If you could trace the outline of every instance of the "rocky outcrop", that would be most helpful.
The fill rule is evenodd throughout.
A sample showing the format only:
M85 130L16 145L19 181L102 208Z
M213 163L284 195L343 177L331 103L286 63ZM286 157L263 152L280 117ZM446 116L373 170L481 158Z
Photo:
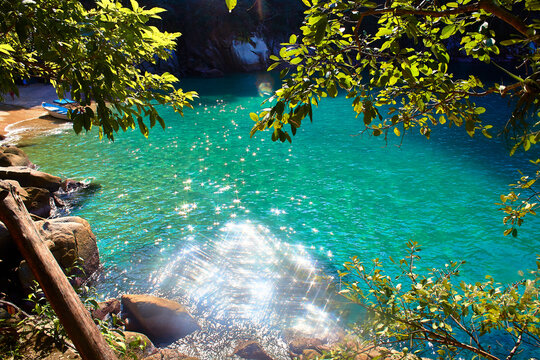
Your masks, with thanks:
M198 323L191 315L184 306L174 301L169 300L149 295L123 295L121 299L122 307L122 317L127 321L126 330L141 332L145 334L155 343L169 343L178 339L186 336L195 331L200 330Z
M35 167L33 163L29 159L25 152L18 148L14 146L2 146L0 149L0 167L20 166L27 167Z
M92 231L88 222L82 218L76 217L65 217L60 218L34 222L36 228L58 262L63 269L70 269L80 259L82 263L81 265L84 273L75 271L75 275L83 278L87 278L99 268L99 255L96 238ZM30 289L34 280L33 274L23 259L19 267L18 273L22 286L26 289Z
M232 52L236 61L235 66L240 68L245 71L263 70L267 67L267 63L270 52L266 43L263 38L253 35L247 41L233 40L232 43Z
M62 178L43 172L26 167L15 166L13 167L0 167L0 180L15 180L23 187L32 187L43 188L53 192L59 190L62 184Z

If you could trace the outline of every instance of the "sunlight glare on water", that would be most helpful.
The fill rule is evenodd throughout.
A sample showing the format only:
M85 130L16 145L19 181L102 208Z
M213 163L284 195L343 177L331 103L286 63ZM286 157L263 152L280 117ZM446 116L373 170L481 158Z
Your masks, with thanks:
M210 239L206 242L182 249L181 253L164 268L155 272L154 287L173 289L173 297L185 297L199 305L207 318L234 323L246 321L253 324L290 327L307 332L327 335L328 331L336 325L336 320L325 311L326 305L335 293L331 278L326 278L314 261L302 246L295 246L280 241L272 236L267 228L249 223L234 223L230 222L220 229L221 235L214 240Z

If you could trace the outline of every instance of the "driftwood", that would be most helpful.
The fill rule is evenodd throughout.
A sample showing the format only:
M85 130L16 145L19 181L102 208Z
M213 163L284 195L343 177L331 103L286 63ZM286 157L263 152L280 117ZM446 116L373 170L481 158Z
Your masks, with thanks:
M0 219L7 227L20 252L26 260L34 275L65 329L67 334L84 360L113 360L117 358L112 350L108 345L87 310L82 303L60 267L37 231L22 201L10 184L0 180Z

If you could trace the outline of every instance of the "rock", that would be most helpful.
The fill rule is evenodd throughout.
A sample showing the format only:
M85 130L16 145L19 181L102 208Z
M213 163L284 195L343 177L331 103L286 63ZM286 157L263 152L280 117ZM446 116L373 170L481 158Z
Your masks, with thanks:
M0 167L19 166L30 167L34 167L34 164L32 164L25 152L18 148L14 146L0 146Z
M193 357L183 354L177 350L175 349L160 349L158 352L152 355L142 358L145 360L199 360L199 358Z
M13 186L16 192L21 198L27 209L30 213L38 216L46 218L50 216L51 208L51 201L53 197L49 190L41 188L35 187L22 188L18 181L14 180L3 180Z
M120 300L116 299L110 299L103 302L99 302L97 308L91 311L91 314L93 318L101 320L105 319L107 315L114 314L119 314L121 310Z
M85 186L86 185L82 182L70 179L66 179L61 183L61 187L65 192L69 192L74 191L80 188Z
M157 351L150 339L146 335L136 332L126 331L124 332L125 338L125 342L127 350L130 355L134 355L138 360L145 357L151 355Z
M306 349L302 351L302 353L299 358L301 360L312 360L319 359L322 353L316 350L312 349Z
M194 70L198 75L204 78L217 78L222 77L224 76L224 72L218 69L209 67L204 65L197 66Z
M54 192L58 190L62 183L61 178L50 174L25 167L0 167L0 180L17 180L22 187L35 187L48 189L49 191Z
M126 330L138 331L148 335L151 340L157 343L167 343L186 336L200 328L196 321L186 309L180 304L174 301L169 300L149 295L123 295L121 299L123 310L123 317L128 319Z
M266 67L269 54L269 50L264 40L260 37L256 35L253 35L246 41L233 40L231 46L234 57L239 66L245 71L254 71Z
M320 339L305 337L299 337L295 338L288 343L289 349L292 353L297 355L302 354L306 350L313 350L320 351L323 347L323 341Z
M33 187L28 187L24 188L26 195L21 197L28 211L32 214L36 215L40 217L45 218L49 217L51 213L51 200L54 201L52 196L49 190L41 188Z
M254 341L245 341L238 344L235 349L232 355L236 355L245 359L258 360L273 360L262 348L258 342Z
M99 268L99 255L96 238L92 232L89 223L84 219L77 217L66 217L34 222L35 226L57 261L64 269L71 268L77 259L82 259L82 268L85 274L75 273L75 275L85 278L87 278ZM26 262L22 261L19 267L19 278L23 287L28 290L32 286L34 278Z

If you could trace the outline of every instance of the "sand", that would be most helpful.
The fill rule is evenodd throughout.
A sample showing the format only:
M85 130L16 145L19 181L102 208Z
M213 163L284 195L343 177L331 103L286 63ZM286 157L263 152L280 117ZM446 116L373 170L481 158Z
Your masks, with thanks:
M41 106L42 101L51 102L57 98L55 90L51 85L39 84L32 84L27 86L19 87L19 97L15 96L13 100L9 94L4 95L4 102L0 102L0 135L6 138L0 143L19 144L44 133L67 127L71 123L48 116L46 111Z

